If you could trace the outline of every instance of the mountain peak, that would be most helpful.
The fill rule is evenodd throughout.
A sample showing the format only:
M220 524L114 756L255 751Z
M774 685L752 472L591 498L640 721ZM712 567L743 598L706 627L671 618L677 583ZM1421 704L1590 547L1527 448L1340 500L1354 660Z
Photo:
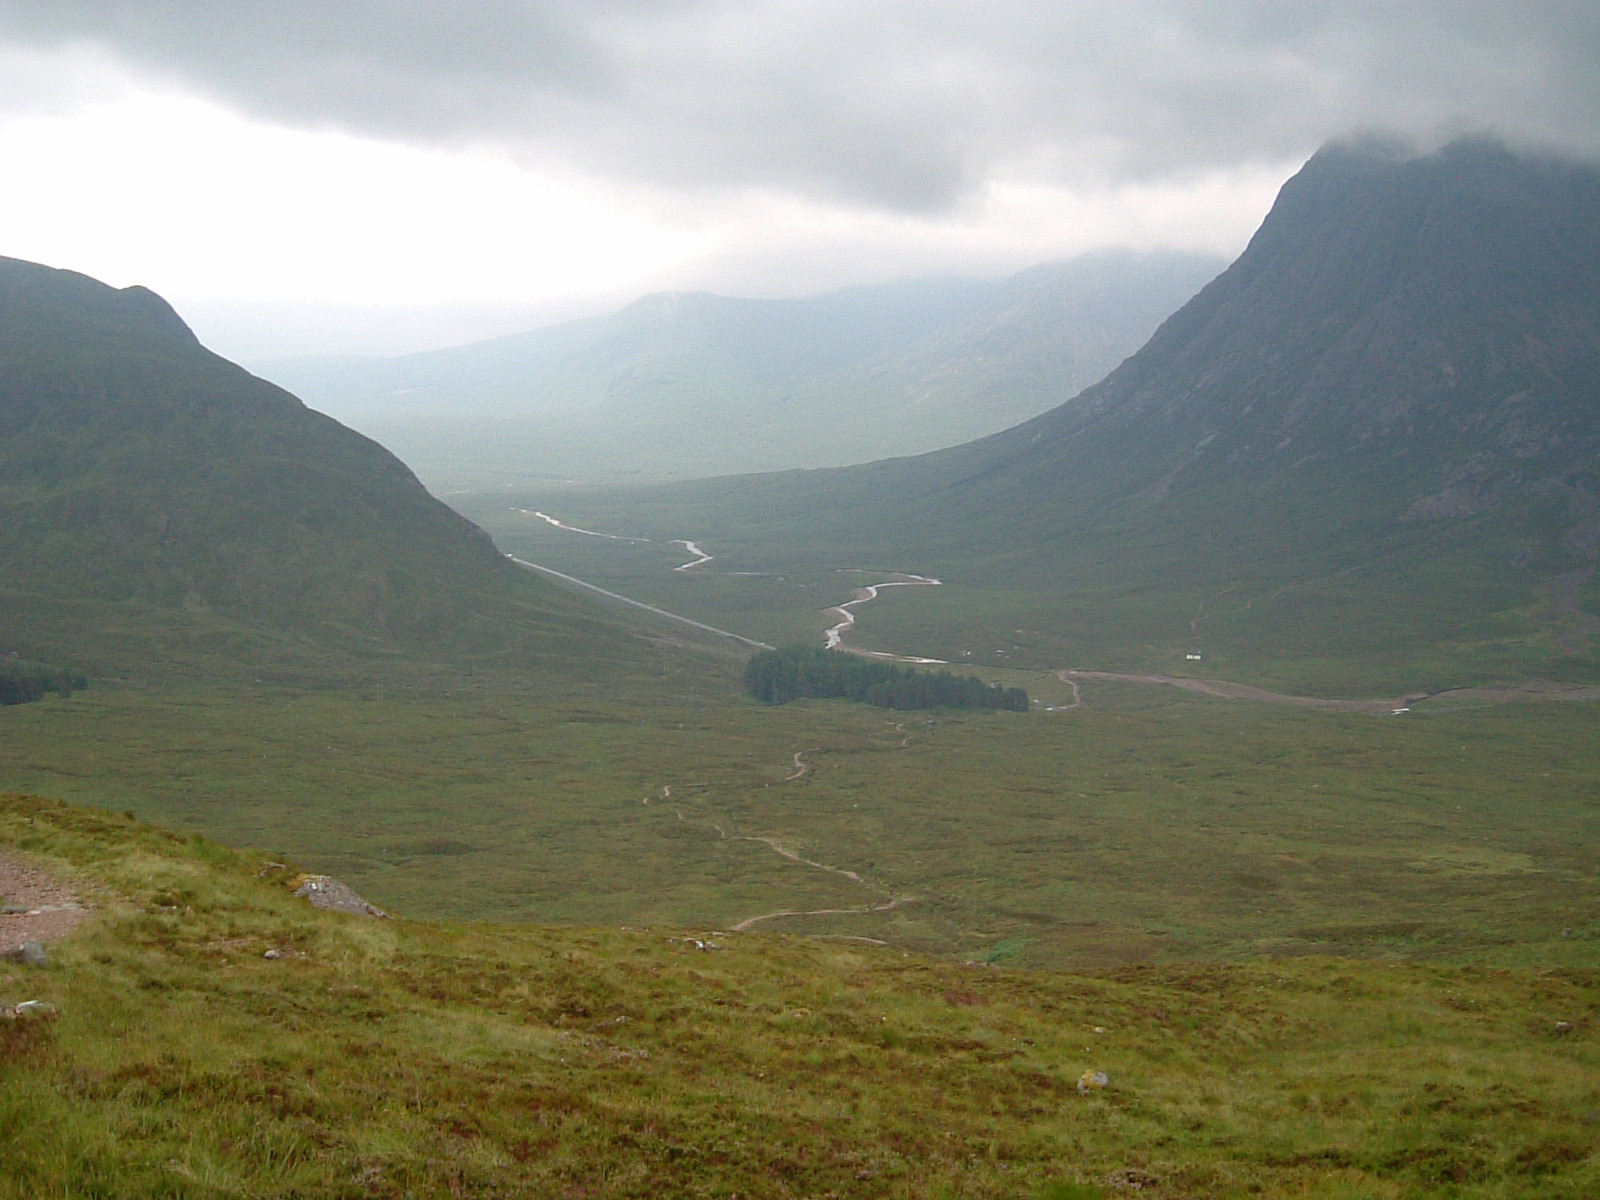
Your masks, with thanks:
M0 257L0 315L6 331L3 341L26 344L37 339L70 334L91 343L118 338L134 329L190 347L199 345L192 331L165 300L146 287L136 285L118 290L84 274L18 259Z
M171 334L179 336L193 342L198 341L187 324L167 301L155 292L141 285L133 285L122 289L118 293L124 301L125 310L135 315L136 319L143 319Z
M838 529L860 530L850 550L998 592L1012 584L1040 598L1005 610L1004 627L967 629L932 654L1030 627L1103 661L1162 663L1201 633L1240 662L1284 664L1298 654L1380 674L1407 657L1433 670L1492 676L1512 662L1567 678L1600 660L1585 647L1593 590L1600 520L1600 168L1474 137L1422 155L1371 141L1330 145L1289 182L1247 250L1106 379L1051 411L995 436L934 454L786 483L741 488L727 527L703 531L733 538L745 513L789 510L789 541L838 543Z

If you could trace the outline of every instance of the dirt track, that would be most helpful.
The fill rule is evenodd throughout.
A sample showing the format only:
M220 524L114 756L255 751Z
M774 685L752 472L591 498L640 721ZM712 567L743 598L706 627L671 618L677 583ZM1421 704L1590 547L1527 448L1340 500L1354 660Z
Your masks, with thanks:
M1407 707L1425 701L1454 700L1493 703L1521 700L1556 700L1587 701L1600 700L1600 687L1562 684L1544 680L1533 680L1521 684L1490 687L1451 689L1437 693L1418 692L1396 697L1356 699L1331 699L1291 695L1227 681L1152 674L1142 674L1067 669L1056 672L1057 677L1070 684L1076 679L1094 679L1167 685L1219 698L1255 701L1329 710L1381 713Z

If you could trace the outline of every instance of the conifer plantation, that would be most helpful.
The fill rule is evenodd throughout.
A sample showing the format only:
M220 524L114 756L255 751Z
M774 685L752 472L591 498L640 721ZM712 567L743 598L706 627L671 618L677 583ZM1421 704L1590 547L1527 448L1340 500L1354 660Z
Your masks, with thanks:
M913 670L870 658L799 645L756 653L748 662L744 675L745 689L763 703L776 705L803 698L843 698L898 710L949 709L988 709L1027 712L1030 698L1024 689L987 684L970 676L957 676L948 671L930 672Z
M11 705L38 701L53 692L63 698L88 685L87 677L77 671L16 658L0 660L0 705Z

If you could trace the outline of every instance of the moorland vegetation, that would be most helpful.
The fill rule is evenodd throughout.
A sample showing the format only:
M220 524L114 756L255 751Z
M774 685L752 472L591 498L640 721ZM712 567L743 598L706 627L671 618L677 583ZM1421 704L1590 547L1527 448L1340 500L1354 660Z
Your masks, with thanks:
M870 944L679 929L570 929L363 918L314 910L293 895L296 867L105 814L10 794L0 800L0 840L75 883L100 914L38 968L0 960L0 1001L35 1000L30 1015L0 1020L0 1197L152 1197L693 1196L1106 1200L1120 1196L1259 1196L1580 1200L1600 1187L1593 1147L1600 998L1592 971L1514 971L1315 958L1059 973L967 964Z
M522 490L462 498L499 549L377 447L204 352L160 300L28 264L0 263L0 594L8 649L85 670L96 686L1 709L0 845L73 885L97 914L37 966L0 961L0 1021L0 1196L428 1196L1299 1197L1375 1200L1593 1197L1600 1188L1595 816L1600 749L1591 694L1597 609L1584 506L1593 498L1594 172L1472 145L1410 163L1341 149L1307 167L1245 258L1086 399L1010 434L921 460L653 493L559 492L586 528L654 540L584 537L529 518ZM855 608L852 646L951 661L951 673L1037 697L1033 711L895 711L815 696L769 706L739 691L745 653L665 615L603 608L511 567L506 550L756 639L816 642L868 570L937 572ZM1346 709L1220 699L1147 682L1199 670L1313 694L1393 698ZM316 913L290 893L302 870L337 873L399 920ZM674 538L715 553L685 571Z

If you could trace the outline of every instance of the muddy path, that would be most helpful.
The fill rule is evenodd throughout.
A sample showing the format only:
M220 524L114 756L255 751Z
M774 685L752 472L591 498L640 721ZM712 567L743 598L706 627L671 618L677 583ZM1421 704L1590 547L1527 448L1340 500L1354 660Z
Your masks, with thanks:
M813 769L812 765L804 761L802 756L820 750L820 747L812 747L796 752L793 756L794 771L779 782L787 783L801 778Z
M886 912L912 902L914 898L893 898L882 903L868 907L812 910L784 910L751 917L729 927L729 932L745 932L760 922L791 917L834 915L859 915ZM855 939L879 944L885 944L878 939Z

